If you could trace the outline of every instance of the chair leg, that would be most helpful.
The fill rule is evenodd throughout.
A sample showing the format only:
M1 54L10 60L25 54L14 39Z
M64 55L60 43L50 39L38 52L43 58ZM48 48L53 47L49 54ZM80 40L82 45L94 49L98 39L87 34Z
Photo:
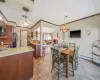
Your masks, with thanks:
M59 80L60 76L60 60L59 58L58 65L58 80Z
M78 60L76 58L75 63L75 71L77 68L78 64Z
M60 66L58 66L58 80L59 80L60 74Z
M59 70L58 72L58 80L59 80Z
M65 63L63 61L63 69L65 69Z
M72 71L74 77L74 63L72 63Z
M52 60L52 66L51 73L52 73L54 65L54 62Z

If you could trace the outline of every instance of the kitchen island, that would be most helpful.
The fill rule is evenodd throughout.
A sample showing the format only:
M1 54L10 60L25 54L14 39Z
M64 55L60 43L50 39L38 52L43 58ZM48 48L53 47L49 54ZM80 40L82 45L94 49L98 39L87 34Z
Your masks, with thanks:
M34 53L34 57L37 58L41 57L41 48L40 41L36 40L32 40L29 45L34 49L35 49Z
M0 45L0 49L6 48L10 45Z
M33 59L34 49L29 46L25 47L21 47L15 48L7 48L3 51L0 51L0 80L29 80L33 75L33 63L34 63Z

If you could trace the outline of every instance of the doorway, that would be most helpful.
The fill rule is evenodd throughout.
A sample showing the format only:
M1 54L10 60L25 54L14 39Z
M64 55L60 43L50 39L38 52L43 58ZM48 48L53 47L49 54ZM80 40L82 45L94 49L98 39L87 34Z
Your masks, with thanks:
M20 47L24 47L27 46L28 40L28 31L26 30L20 30Z

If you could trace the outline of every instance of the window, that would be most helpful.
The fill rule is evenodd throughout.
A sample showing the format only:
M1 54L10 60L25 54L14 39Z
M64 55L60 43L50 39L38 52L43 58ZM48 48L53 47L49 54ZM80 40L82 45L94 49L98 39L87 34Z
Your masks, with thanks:
M44 34L44 40L51 40L51 34Z

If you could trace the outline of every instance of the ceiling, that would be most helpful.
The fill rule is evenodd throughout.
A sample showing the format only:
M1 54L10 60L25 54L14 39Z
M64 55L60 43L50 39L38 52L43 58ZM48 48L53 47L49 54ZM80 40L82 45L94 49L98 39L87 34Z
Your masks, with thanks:
M53 33L56 29L46 27L42 27L42 32L47 33ZM35 30L38 31L40 32L40 27L39 27Z
M21 14L25 14L23 10L21 8L24 6L30 9L30 12L28 14L28 20L30 24L29 27L30 27L35 24L38 20L42 19L50 22L59 25L64 23L64 14L65 14L69 17L65 19L65 22L69 22L75 20L85 17L95 14L100 13L100 0L35 0L34 3L30 0L6 0L6 3L0 3L0 8L7 18L8 20L12 20L17 22L18 25L20 25L20 21L21 21L25 20L21 17Z

